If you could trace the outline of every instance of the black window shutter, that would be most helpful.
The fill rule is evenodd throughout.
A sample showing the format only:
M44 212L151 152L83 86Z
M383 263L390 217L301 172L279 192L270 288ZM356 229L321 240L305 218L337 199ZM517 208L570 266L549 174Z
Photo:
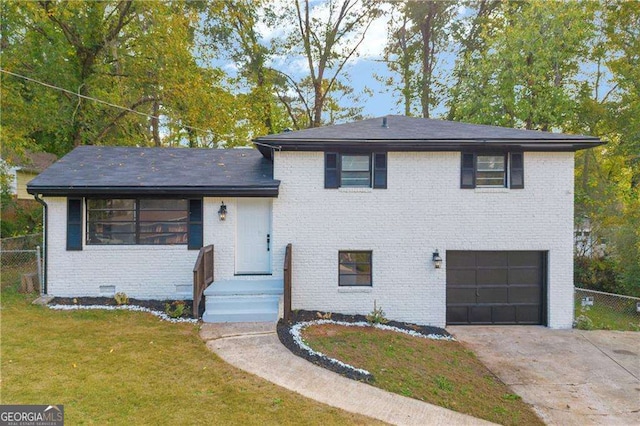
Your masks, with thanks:
M82 199L76 198L69 198L67 204L67 250L82 250Z
M202 199L189 199L188 224L188 249L192 250L200 249L203 245L203 205Z
M461 155L461 188L475 188L475 157L473 153L466 153L462 152Z
M373 173L374 177L374 181L373 188L383 189L387 189L387 153L374 153L374 169Z
M524 189L524 174L523 155L522 151L517 153L510 153L510 188L515 189Z
M330 152L325 152L325 188L339 188L339 157L338 153Z

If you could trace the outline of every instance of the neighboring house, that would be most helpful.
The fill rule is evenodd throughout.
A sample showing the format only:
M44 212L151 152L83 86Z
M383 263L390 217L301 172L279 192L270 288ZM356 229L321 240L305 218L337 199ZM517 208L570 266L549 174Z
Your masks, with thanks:
M606 256L606 243L604 239L597 236L593 232L590 219L586 216L575 220L574 237L574 252L576 256L583 257L596 257L601 258Z
M167 299L190 298L193 266L202 245L215 245L215 281L206 291L205 321L274 319L282 283L285 246L292 244L292 308L366 315L376 303L391 319L438 326L449 324L541 324L556 328L570 328L573 320L573 219L574 151L601 145L598 138L494 127L392 115L353 123L259 137L254 141L259 150L238 150L78 147L30 183L29 192L43 198L47 206L46 292L55 296L111 296L118 290L132 297Z
M33 200L33 196L27 192L27 184L40 173L56 161L57 157L53 154L44 152L33 152L27 151L23 158L10 158L5 163L7 166L7 170L10 176L10 192L15 195L18 200Z

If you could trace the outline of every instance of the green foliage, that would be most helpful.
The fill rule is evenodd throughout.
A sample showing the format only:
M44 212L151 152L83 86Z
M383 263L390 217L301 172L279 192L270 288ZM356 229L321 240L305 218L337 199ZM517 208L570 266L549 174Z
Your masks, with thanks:
M238 124L243 118L247 105L224 87L223 74L220 70L199 65L194 54L198 40L195 35L200 21L201 2L138 2L114 0L98 2L31 2L25 1L3 2L2 59L4 69L71 91L66 93L12 76L2 75L2 139L3 145L31 144L61 156L76 146L84 144L126 145L175 145L204 146L245 144L252 130ZM72 92L138 111L142 115L76 96ZM161 122L147 115L162 116Z
M431 116L431 110L439 105L445 93L444 76L437 65L441 54L450 44L451 23L457 10L457 1L429 0L428 1L399 3L389 14L388 37L384 52L384 60L392 76L388 77L376 76L378 80L384 83L392 90L398 93L397 105L402 105L404 114L408 116L414 115Z
M618 264L612 257L600 257L576 256L574 259L574 283L576 287L589 289L611 293L624 294L624 289L620 284L618 275L616 271Z
M170 304L165 302L165 313L171 318L179 318L186 314L186 310L187 306L184 301L175 301Z
M596 297L593 306L581 306L581 300L575 300L575 313L574 327L587 330L595 329L627 331L640 331L640 314L636 310L636 301L633 299L624 299L616 300L600 297Z
M438 389L444 391L448 392L452 392L454 389L453 385L446 377L439 375L434 378L434 381Z
M479 29L480 49L465 52L465 56L458 58L458 68L465 69L451 99L455 104L450 103L454 119L477 123L544 130L561 129L574 110L574 103L571 97L571 90L576 86L580 65L589 51L587 44L593 31L593 8L590 3L547 2L534 0L526 2L502 2L498 12L484 20Z
M521 397L519 395L515 394L507 393L502 396L503 399L511 401L516 401L521 400Z
M588 316L584 315L579 315L574 321L574 328L580 329L583 330L590 330L594 329L594 325L593 322Z
M367 321L372 324L385 324L390 321L386 317L382 307L377 307L376 301L374 299L374 307L372 311L366 317Z
M295 128L317 127L335 120L360 119L362 107L353 93L343 69L350 59L357 57L359 47L373 21L380 13L377 2L373 1L342 0L313 4L309 1L301 2L288 2L274 22L284 28L292 28L285 37L274 41L273 49L284 53L290 61L303 58L305 65L305 74L300 78L279 69L278 97L286 109ZM344 107L340 101L343 98L351 98L353 107ZM322 10L322 20L315 12ZM293 28L289 23L295 22Z

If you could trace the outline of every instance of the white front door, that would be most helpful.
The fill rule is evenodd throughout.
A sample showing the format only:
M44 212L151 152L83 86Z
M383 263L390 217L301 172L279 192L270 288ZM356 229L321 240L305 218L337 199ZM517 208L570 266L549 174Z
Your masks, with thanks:
M237 202L236 263L236 274L271 274L271 210L272 204L270 199L248 198L244 199L240 198Z

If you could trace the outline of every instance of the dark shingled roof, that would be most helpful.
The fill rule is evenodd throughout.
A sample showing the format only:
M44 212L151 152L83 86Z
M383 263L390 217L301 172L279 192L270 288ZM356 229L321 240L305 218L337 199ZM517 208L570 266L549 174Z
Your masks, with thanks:
M262 157L258 151L253 149L227 149L145 148L83 146L75 149L27 184L28 193L50 195L164 195L255 196L267 196L274 197L278 195L279 182L273 179L272 162Z
M345 124L315 128L260 137L253 140L268 157L270 149L261 144L284 150L298 150L311 151L341 148L355 149L364 147L392 151L456 151L475 148L498 149L516 148L526 150L551 151L571 151L594 147L602 143L597 137L515 129L432 119L417 118L395 115L385 116L387 126L383 127L383 117L374 118Z
M44 152L38 152L26 151L23 156L15 155L9 155L7 158L8 162L13 165L24 171L34 173L40 173L43 171L57 160L57 156L55 154Z

